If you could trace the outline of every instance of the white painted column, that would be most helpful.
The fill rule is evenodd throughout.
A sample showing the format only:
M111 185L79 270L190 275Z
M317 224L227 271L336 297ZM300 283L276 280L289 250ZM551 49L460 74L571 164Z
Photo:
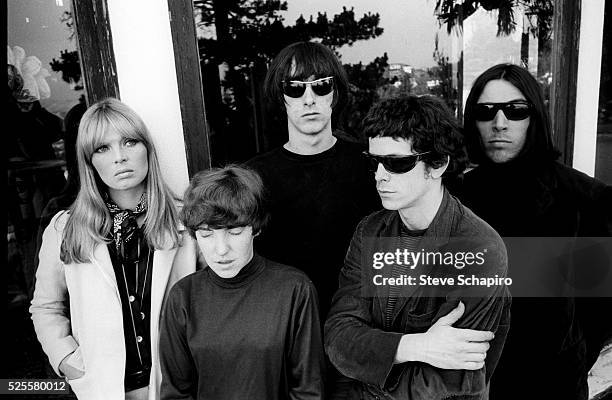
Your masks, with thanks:
M121 100L130 106L142 117L152 134L159 157L164 178L172 190L181 197L188 183L188 173L173 48L168 9L167 0L107 0L108 8Z
M580 29L576 105L575 131L574 140L573 167L591 176L595 173L598 108L602 47L605 0L581 0L581 16Z

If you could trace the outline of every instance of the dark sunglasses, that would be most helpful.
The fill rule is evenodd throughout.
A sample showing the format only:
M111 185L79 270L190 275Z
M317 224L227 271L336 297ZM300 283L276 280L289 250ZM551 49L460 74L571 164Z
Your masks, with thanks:
M427 152L419 153L406 156L379 156L364 152L363 153L368 161L368 167L371 172L376 172L379 164L382 164L386 171L397 174L406 173L413 169L416 165L426 154L430 153L428 150Z
M325 96L333 91L333 77L325 77L308 82L296 80L285 80L283 83L283 93L289 97L294 98L300 98L305 92L307 86L310 86L314 93L319 96Z
M474 118L478 121L490 121L494 119L498 111L502 110L505 116L508 120L517 121L526 119L531 115L532 107L528 102L505 102L503 103L477 103L474 108Z

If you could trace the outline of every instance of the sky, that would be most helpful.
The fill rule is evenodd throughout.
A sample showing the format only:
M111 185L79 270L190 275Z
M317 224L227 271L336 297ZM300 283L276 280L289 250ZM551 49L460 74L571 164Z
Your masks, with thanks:
M435 0L320 0L288 0L288 10L284 14L286 25L291 25L302 13L307 21L310 15L316 16L318 11L327 12L328 18L332 19L334 14L340 14L344 5L349 9L354 6L356 20L368 12L380 14L380 27L384 28L384 33L377 38L355 43L352 47L344 46L339 50L343 63L355 63L360 62L367 63L387 51L390 63L404 63L418 68L435 66L432 55L434 48L435 33L439 32L441 45L446 55L453 56L452 42L447 36L445 27L441 30L434 14Z

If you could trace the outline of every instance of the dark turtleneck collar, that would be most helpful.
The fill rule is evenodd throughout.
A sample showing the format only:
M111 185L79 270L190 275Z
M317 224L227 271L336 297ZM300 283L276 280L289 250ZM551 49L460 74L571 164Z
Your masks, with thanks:
M211 281L219 286L226 288L238 288L246 285L253 281L265 268L265 259L254 252L252 259L240 270L236 276L229 278L223 278L216 274L211 268L206 268Z
M296 162L303 162L305 163L316 162L327 159L333 157L337 154L338 147L342 145L338 143L340 143L340 139L337 139L335 143L329 148L319 153L313 154L301 154L295 153L287 149L283 146L280 147L280 152L285 158L290 159Z
M524 173L528 173L533 176L537 176L542 171L550 167L550 165L554 162L548 159L540 160L532 158L519 157L503 163L494 163L488 159L482 162L477 168L483 171L488 171L498 173L505 175L514 175Z

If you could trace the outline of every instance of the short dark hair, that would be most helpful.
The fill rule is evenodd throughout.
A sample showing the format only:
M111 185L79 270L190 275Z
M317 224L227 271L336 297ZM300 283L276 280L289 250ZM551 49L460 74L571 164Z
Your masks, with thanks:
M319 43L302 41L294 43L282 49L272 61L265 77L264 88L265 94L270 105L279 110L285 111L285 103L283 95L283 81L289 79L304 80L313 75L316 79L330 76L334 77L334 97L332 106L336 115L344 109L348 101L348 77L338 57L327 47ZM295 69L291 68L295 59Z
M525 159L540 160L546 159L551 160L557 159L559 154L554 145L552 137L552 132L548 110L541 88L536 79L526 69L513 64L505 63L493 66L481 74L474 82L466 103L464 115L464 133L469 156L472 162L479 164L487 160L482 144L480 135L474 116L474 109L484 89L488 82L501 79L507 81L518 89L532 106L532 113L525 143L518 156Z
M252 226L254 234L260 232L267 223L268 217L264 202L264 187L260 176L253 170L237 165L229 165L222 168L215 168L197 173L193 176L184 196L184 203L179 217L191 235L195 237L195 232L204 225L214 229L228 228L244 226Z
M467 165L467 155L459 125L455 117L443 101L433 96L403 96L379 101L370 108L362 124L363 131L367 138L388 137L410 141L413 151L417 153L431 152L422 159L430 168L438 168L446 164L448 159L449 164L443 176L447 178L453 178L462 173Z

